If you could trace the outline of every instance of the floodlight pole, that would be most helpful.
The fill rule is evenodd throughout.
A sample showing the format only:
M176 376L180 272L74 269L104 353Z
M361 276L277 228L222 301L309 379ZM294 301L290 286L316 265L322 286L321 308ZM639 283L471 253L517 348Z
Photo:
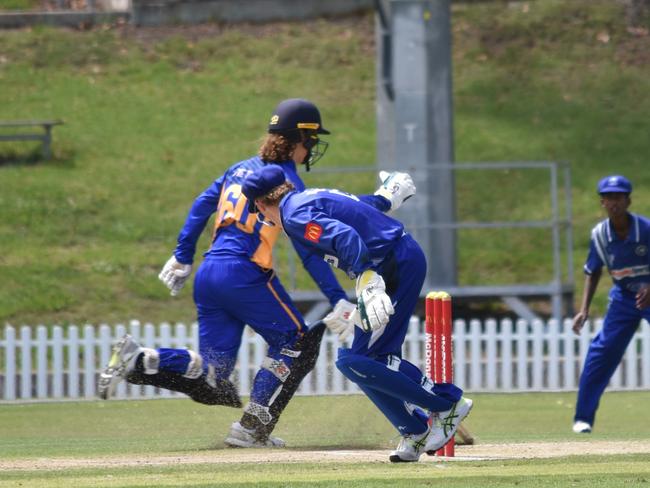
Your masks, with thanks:
M417 186L417 195L398 211L397 217L405 223L408 231L414 235L424 250L428 265L426 290L457 285L456 231L452 228L434 226L455 223L455 193L453 169L450 165L454 159L452 107L452 85L450 0L377 0L377 146L377 160L379 169L407 171L411 173Z

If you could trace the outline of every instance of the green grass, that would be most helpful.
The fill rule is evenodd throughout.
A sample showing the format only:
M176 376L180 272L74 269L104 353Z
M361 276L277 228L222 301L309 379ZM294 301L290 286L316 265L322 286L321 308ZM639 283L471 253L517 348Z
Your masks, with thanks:
M14 404L0 404L0 423L3 427L3 441L0 445L0 458L66 456L99 456L115 454L180 452L223 448L222 439L232 421L240 415L239 411L223 407L208 407L184 399L164 400ZM297 449L331 448L386 449L395 444L397 433L363 394L332 397L296 397L289 405L275 433ZM570 430L575 402L575 393L531 393L527 394L475 394L476 408L465 423L480 443L509 443L543 441L548 442L576 440L576 436ZM650 392L607 392L603 397L594 434L587 439L608 440L650 439L650 423L644 421L644 408L650 398Z
M545 459L466 461L455 463L392 465L385 463L221 463L217 465L204 461L193 464L170 462L160 465L113 467L88 466L44 471L13 469L4 469L0 487L17 485L46 487L75 486L163 486L358 486L429 486L432 482L453 486L632 486L650 481L650 456L641 454L613 455L605 456L574 456ZM145 460L147 456L181 456L193 453L213 454L215 460L225 453L221 440L238 411L221 407L206 407L187 400L152 400L148 401L126 401L0 405L0 423L3 427L3 441L0 445L0 457L3 461L51 458L84 460L120 457ZM541 441L548 442L578 441L582 442L647 440L650 436L650 423L645 421L650 392L606 393L602 401L595 432L590 436L577 437L570 430L575 393L552 394L472 395L477 405L466 423L480 444L506 444ZM333 397L297 397L288 407L275 432L295 451L319 449L384 449L388 452L396 442L395 431L363 395Z
M472 486L501 487L525 486L530 487L586 486L593 487L644 486L650 478L650 469L646 456L626 456L578 458L560 463L556 460L542 460L523 463L516 462L447 464L438 466L428 465L350 464L259 464L253 469L247 464L191 465L172 467L124 468L117 470L105 469L10 473L0 483L0 487L24 485L31 482L38 486L50 488L76 486L126 487L145 486L204 487L248 487L253 486L276 487L366 487L374 486L406 488L439 486L464 487Z
M11 11L32 10L37 8L41 5L39 0L2 0L2 3L0 3L0 11Z
M193 198L233 162L254 154L271 110L280 99L296 96L308 97L320 105L325 123L332 131L329 154L318 165L333 167L368 165L375 161L374 20L370 16L262 26L216 26L160 31L101 28L85 32L42 28L0 32L3 119L62 118L66 125L54 129L54 160L40 161L35 143L3 143L0 147L0 265L4 273L0 289L0 321L14 324L119 322L134 318L153 322L194 320L191 287L173 300L155 277L175 246L175 238ZM650 110L648 57L650 38L627 32L622 6L617 2L540 0L520 3L495 2L461 3L453 5L455 158L459 161L567 160L572 165L576 272L581 293L580 270L587 250L589 229L602 216L593 187L605 173L624 172L637 186L632 210L650 214L650 203L644 196L650 183L646 166L650 143L647 133L647 114ZM524 234L465 231L459 233L460 284L468 285L545 282L550 279L549 235L534 231ZM547 218L547 185L543 176L501 172L468 174L458 178L460 216L465 220ZM305 174L308 186L338 186L356 192L372 191L376 178L372 175L354 176ZM600 284L593 315L604 312L607 283ZM209 228L198 245L197 260L208 244ZM299 275L300 287L314 287L304 273ZM281 276L287 277L285 261L279 265ZM277 253L286 256L285 242Z

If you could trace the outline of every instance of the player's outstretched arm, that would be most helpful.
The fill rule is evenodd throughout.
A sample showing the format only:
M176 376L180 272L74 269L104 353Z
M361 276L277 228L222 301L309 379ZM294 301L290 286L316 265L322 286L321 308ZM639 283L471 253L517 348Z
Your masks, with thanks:
M192 264L197 242L207 223L212 214L216 211L224 177L223 175L195 199L177 239L177 245L173 254L164 265L159 275L159 279L170 289L172 296L176 296L184 286L192 271Z
M374 207L384 213L392 212L400 207L404 201L414 195L416 190L412 178L407 173L395 172L391 173L384 171L380 171L379 176L382 183L373 195L359 195L358 198L365 203Z
M572 329L576 335L580 333L585 323L589 316L589 309L600 279L602 271L599 268L598 270L586 275L581 306L579 312L574 316Z
M322 257L316 255L307 247L293 238L290 238L291 243L299 256L305 269L320 289L322 293L326 296L332 307L335 307L338 302L342 299L346 299L347 295L341 286L330 266Z
M411 177L408 173L400 172L392 172L380 171L379 177L382 183L374 194L386 198L389 202L391 211L397 210L407 199L415 195L416 191L415 185Z

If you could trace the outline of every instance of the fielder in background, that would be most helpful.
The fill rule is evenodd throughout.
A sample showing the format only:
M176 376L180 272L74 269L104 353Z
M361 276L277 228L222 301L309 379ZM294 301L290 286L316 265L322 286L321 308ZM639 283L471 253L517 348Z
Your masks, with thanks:
M573 429L574 433L591 433L600 398L616 369L642 318L650 321L650 257L648 253L650 242L650 221L645 217L627 212L631 202L632 184L623 176L614 175L603 178L597 186L601 206L606 210L608 218L600 222L592 229L589 253L584 268L586 276L580 310L573 319L573 329L576 334L580 333L589 315L589 308L605 265L614 283L609 293L609 303L603 326L591 343L584 364L579 386Z
M414 239L404 231L403 225L356 196L336 190L314 189L299 191L287 180L280 166L269 165L246 177L242 191L267 219L278 228L282 228L294 240L308 246L326 261L344 271L356 281L357 308L353 315L353 323L339 333L344 336L354 331L354 339L350 348L339 348L336 364L339 370L359 387L396 428L402 437L398 447L389 457L392 462L416 462L424 451L436 451L449 441L472 407L472 400L462 398L462 390L450 383L435 384L414 365L403 359L401 353L409 322L420 295L426 272L426 262L422 251ZM402 194L399 187L392 193L399 205L415 191Z
M273 270L272 249L281 229L268 225L251 212L241 189L246 176L273 162L296 187L302 189L304 185L297 173L297 165L304 164L307 170L323 156L328 145L319 136L330 133L323 127L318 107L305 99L288 99L278 105L271 117L266 138L259 150L259 155L234 164L196 199L179 234L176 249L158 276L174 295L178 294L190 276L197 242L211 215L216 213L212 243L195 275L194 294L199 326L199 353L182 349L145 349L128 336L115 346L112 359L100 377L99 390L101 398L109 398L122 378L131 383L151 385L185 393L195 401L210 405L241 406L237 390L230 380L236 361L245 325L251 326L268 344L267 355L254 379L251 394L240 421L233 423L224 443L232 447L283 447L285 442L271 435L284 409L304 378L315 365L325 325L320 323L308 328ZM301 243L293 242L304 266L335 309L323 320L336 330L346 328L355 307L347 298L329 266ZM374 204L386 211L391 209L391 199L378 195L368 197Z

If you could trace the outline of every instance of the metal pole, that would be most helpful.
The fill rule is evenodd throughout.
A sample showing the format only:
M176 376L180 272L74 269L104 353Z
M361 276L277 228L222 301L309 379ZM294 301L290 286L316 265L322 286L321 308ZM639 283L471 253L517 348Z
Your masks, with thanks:
M554 292L552 298L553 317L559 321L562 315L562 300L561 277L561 249L559 213L558 210L558 183L557 164L553 164L550 169L551 183L551 195L552 217L553 225L552 229L553 263L553 274Z
M381 169L412 172L419 194L396 214L405 223L407 230L413 234L425 252L428 265L426 289L453 286L457 284L456 231L447 229L423 228L421 224L441 224L455 222L455 197L454 170L448 166L454 161L452 106L450 0L390 0L387 19L378 18L378 25L388 25L391 33L390 52L391 73L386 73L382 66L386 59L378 54L377 112L378 164ZM394 99L387 92L386 79L391 81Z
M572 216L572 202L571 179L570 167L568 163L565 163L564 170L565 175L564 179L566 206L566 219L567 223L566 232L567 262L567 283L573 288L575 285L574 266L573 253ZM566 305L568 306L566 311L568 315L573 315L574 310L573 297L573 293L571 293Z

